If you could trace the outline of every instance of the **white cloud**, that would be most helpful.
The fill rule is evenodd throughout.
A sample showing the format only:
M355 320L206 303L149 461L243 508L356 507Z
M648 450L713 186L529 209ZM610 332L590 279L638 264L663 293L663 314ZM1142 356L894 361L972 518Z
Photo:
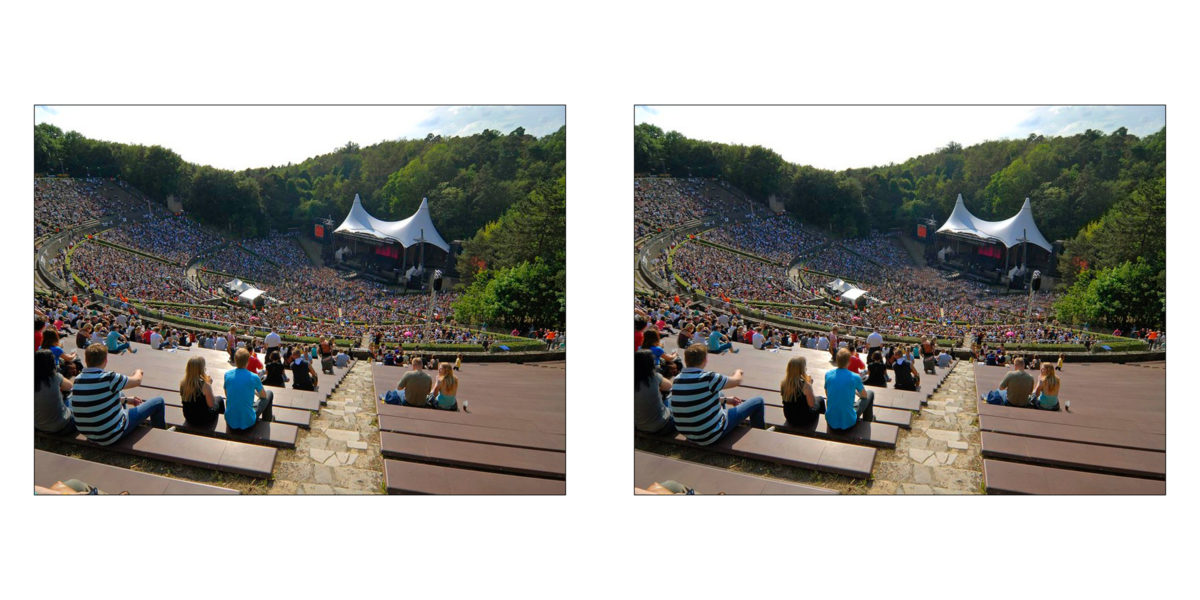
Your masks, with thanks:
M912 157L930 153L952 141L968 146L990 139L1023 138L1034 132L1049 135L1069 135L1093 128L1108 132L1125 125L1136 136L1155 132L1165 124L1164 107L930 106L657 106L636 108L636 123L650 122L666 131L675 130L691 138L732 144L761 145L777 152L788 162L835 170L900 163Z
M328 153L350 141L365 146L387 140L423 138L430 133L442 135L470 135L489 128L506 133L522 125L528 134L540 136L556 131L565 124L565 109L561 106L465 106L461 107L363 106L39 106L35 112L36 123L49 122L66 131L75 130L90 138L133 144L158 145L174 150L189 162L236 170L300 162L312 156Z

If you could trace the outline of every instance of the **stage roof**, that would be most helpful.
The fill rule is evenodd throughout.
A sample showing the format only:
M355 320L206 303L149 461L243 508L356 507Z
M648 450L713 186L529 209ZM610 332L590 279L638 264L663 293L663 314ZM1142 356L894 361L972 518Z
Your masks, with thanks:
M1009 249L1025 241L1052 252L1052 246L1039 231L1033 218L1030 200L1026 198L1020 210L1015 216L1003 221L985 221L974 216L966 209L961 194L959 194L954 209L945 223L938 229L936 233L960 235L986 242L1002 243Z
M363 236L383 242L396 242L407 248L424 241L449 253L450 248L434 227L429 212L427 200L423 198L416 212L405 220L388 222L380 220L367 213L361 203L360 197L356 194L351 210L343 222L336 228L335 233Z

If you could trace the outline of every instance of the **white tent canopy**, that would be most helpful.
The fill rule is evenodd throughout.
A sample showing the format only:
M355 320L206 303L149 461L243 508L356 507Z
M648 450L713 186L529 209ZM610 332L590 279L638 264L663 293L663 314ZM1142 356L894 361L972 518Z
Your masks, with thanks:
M950 216L937 232L966 236L989 242L996 242L1004 244L1006 248L1011 248L1025 241L1038 246L1048 251L1052 251L1052 246L1039 231L1033 218L1030 200L1026 198L1020 210L1015 216L1003 221L985 221L974 216L965 207L960 193Z
M435 246L449 253L450 248L434 227L429 212L427 199L423 198L416 212L405 220L388 222L380 220L367 213L361 203L360 197L356 194L351 210L343 222L335 229L335 233L353 234L370 237L380 241L389 241L399 243L406 248L422 242Z
M266 291L256 288L250 288L240 294L237 301L247 304L253 304L256 299L263 295Z

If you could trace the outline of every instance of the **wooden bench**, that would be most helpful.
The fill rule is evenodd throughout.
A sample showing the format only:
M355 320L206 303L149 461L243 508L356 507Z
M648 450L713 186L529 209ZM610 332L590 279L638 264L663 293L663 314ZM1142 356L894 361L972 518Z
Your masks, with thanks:
M379 415L378 420L380 430L406 434L459 440L522 448L563 452L566 448L565 435L544 433L536 431L524 431L454 423L448 423L384 415Z
M765 417L767 425L778 431L791 434L828 439L855 444L886 448L895 448L899 429L893 425L876 422L860 422L848 431L839 432L829 430L825 415L819 415L815 424L805 427L796 427L787 422L783 409L775 406L765 406Z
M1044 439L981 431L982 454L986 458L993 458L1080 470L1158 479L1165 479L1166 454L1162 452L1146 451Z
M561 495L566 493L564 480L524 476L397 460L384 459L386 487L388 494L421 494L492 495L512 494L533 495Z
M1110 429L1051 423L989 415L980 415L979 420L980 430L1033 437L1133 449L1166 452L1166 435Z
M94 443L81 434L72 436L54 435L48 437L95 448L168 462L261 478L270 478L277 452L275 448L231 441L148 427L139 427L115 443L105 447Z
M50 488L55 482L78 479L108 494L127 492L132 495L162 495L166 494L201 495L238 495L236 490L166 477L84 460L35 449L34 454L34 484Z
M883 423L907 429L911 429L911 424L913 413L912 411L887 408L883 408L876 406L874 409L875 422ZM768 406L774 406L779 408L783 407L781 395L777 392L765 392L763 393L754 395L761 395L764 399L764 403Z
M380 417L388 416L445 423L472 424L500 429L509 429L517 431L537 431L535 425L528 420L508 417L486 416L471 413L448 411L434 409L387 404L377 399L377 413Z
M313 413L311 411L279 407L273 405L272 410L274 422L290 425L306 429L310 428L310 422ZM170 406L182 407L182 401L181 397L177 391L160 390L162 391L155 391L155 396L160 396L164 398L164 403Z
M836 491L823 488L756 476L680 460L641 451L635 451L635 486L644 489L656 482L674 480L685 485L700 494L757 495L837 495Z
M673 444L777 464L838 474L856 478L869 478L873 468L876 452L874 448L811 438L745 427L739 427L720 440L708 446L703 446L693 443L681 434L672 435L635 433L640 436Z
M1165 481L1086 472L996 460L983 460L986 489L989 494L1114 494L1121 495L1166 494Z
M168 426L176 426L178 431L200 435L249 443L285 448L295 448L298 430L295 426L274 422L260 422L247 431L234 431L229 429L223 415L217 415L217 421L210 427L193 426L186 421L182 408L168 404L165 408L165 415Z
M566 466L565 453L437 438L382 431L380 435L381 441L381 452L384 457L473 469L549 478L565 479Z

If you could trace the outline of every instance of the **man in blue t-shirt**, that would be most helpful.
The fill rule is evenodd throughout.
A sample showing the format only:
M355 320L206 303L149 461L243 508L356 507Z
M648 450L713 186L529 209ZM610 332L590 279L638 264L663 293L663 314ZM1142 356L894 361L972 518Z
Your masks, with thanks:
M225 395L225 418L228 427L233 430L246 430L254 427L260 416L263 421L273 421L272 409L273 391L264 390L261 379L247 368L250 356L249 351L245 348L238 348L234 356L235 368L225 373L224 385Z
M120 354L127 350L136 353L137 349L131 349L130 345L125 337L119 333L115 327L107 334L105 340L107 349L110 354Z
M707 351L716 354L720 354L728 350L732 350L732 352L737 353L739 349L733 348L732 344L725 335L721 334L718 329L713 329L708 337L707 344Z
M873 406L874 392L865 390L862 379L859 375L847 369L850 361L850 351L843 347L835 355L836 369L828 371L825 376L825 389L826 397L822 403L818 398L818 409L825 414L828 427L833 430L847 430L855 426L860 418L867 422L873 421Z

